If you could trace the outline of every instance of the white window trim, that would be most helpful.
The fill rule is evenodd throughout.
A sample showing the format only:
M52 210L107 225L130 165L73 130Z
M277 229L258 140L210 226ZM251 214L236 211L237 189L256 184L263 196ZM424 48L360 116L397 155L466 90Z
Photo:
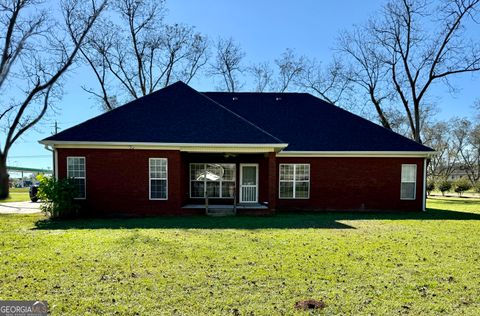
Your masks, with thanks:
M69 176L69 166L68 162L69 158L79 158L83 159L84 163L84 177L75 177L72 179L84 179L84 190L85 194L84 197L76 197L73 199L78 200L86 200L87 195L86 184L86 160L85 156L67 156L67 178L71 178Z
M417 164L402 164L401 167L401 177L400 196L400 200L416 200L417 181ZM404 165L405 166L414 166L415 181L404 182L402 179L402 174ZM414 193L413 198L402 198L402 184L404 183L414 183Z
M209 181L211 182L219 182L220 184L220 195L222 195L222 190L223 182L234 182L235 184L235 191L237 191L237 164L235 163L214 163L210 162L204 163L200 162L196 163L197 162L193 162L189 164L189 175L188 173L189 181L189 197L192 199L203 199L205 198L206 188L206 184L208 181L204 180L204 196L202 197L193 197L192 194L192 188L191 186L192 182L201 182L203 181L193 180L191 178L191 169L192 165L196 164L200 164L204 165L204 169L202 170L205 170L207 165L210 164L230 165L234 165L235 167L234 179L232 180L222 181L224 180L216 181ZM225 197L222 196L218 197L209 197L209 199L234 199L234 197Z
M281 163L280 165L279 163L278 178L279 182L278 187L278 198L286 200L291 199L299 200L304 199L302 200L310 199L311 181L311 165L308 163ZM297 181L296 178L296 169L298 165L308 165L309 167L309 177L308 181L302 180ZM293 182L293 197L281 197L281 195L280 184L283 182ZM293 165L294 169L293 178L293 180L281 180L281 166L283 166L284 165ZM296 183L298 182L308 182L308 192L307 197L296 197Z
M168 158L158 157L159 158L153 157L149 159L148 171L149 183L149 200L164 200L162 201L168 200ZM166 177L164 178L152 178L151 175L151 161L153 160L165 160L166 164ZM152 180L165 180L166 182L166 193L165 198L152 198L151 191L151 184Z

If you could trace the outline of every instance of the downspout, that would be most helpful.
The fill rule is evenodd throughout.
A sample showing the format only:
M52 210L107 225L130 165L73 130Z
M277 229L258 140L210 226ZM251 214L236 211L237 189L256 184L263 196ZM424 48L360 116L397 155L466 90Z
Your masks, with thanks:
M423 167L423 187L422 206L422 211L426 211L426 197L427 199L426 193L426 189L427 181L426 177L427 171L427 158L424 158Z
M52 166L53 172L52 176L56 179L58 179L57 174L57 152L55 148L53 146L49 145L44 145L44 148L47 150L52 152L52 162L53 162Z

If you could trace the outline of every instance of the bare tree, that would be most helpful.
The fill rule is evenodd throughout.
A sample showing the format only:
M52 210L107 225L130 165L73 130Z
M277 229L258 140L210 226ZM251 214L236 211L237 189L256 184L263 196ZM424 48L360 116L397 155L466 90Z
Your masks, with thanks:
M480 99L477 99L474 103L474 105L473 106L476 111L477 114L476 115L477 119L480 120Z
M462 156L467 166L468 174L471 181L474 185L479 183L480 179L480 123L477 122L473 127L470 133L469 137L469 141L470 149L468 153L464 153Z
M149 94L158 89L166 86L176 80L181 80L188 83L195 77L200 69L208 62L207 38L195 31L193 27L179 24L168 25L164 23L164 1L153 1L117 0L111 3L112 10L102 20L88 37L87 44L81 51L85 60L92 70L100 86L100 90L84 87L85 90L101 100L105 110L111 110L117 106L117 100L123 95L128 99L137 98Z
M306 68L306 58L303 56L297 56L292 49L286 49L284 53L282 53L281 57L275 60L275 64L277 65L278 69L278 74L276 82L276 90L280 92L285 92L292 85L294 85L297 80L302 74Z
M345 96L347 92L351 91L351 81L345 74L345 70L343 64L337 60L334 61L326 67L323 67L322 64L314 59L306 59L305 64L305 69L301 72L296 80L296 84L302 89L311 92L320 98L334 105L341 105L341 101ZM342 105L347 106L348 100L345 100Z
M297 56L292 49L286 49L275 62L273 68L269 62L254 64L248 69L251 75L255 86L254 90L259 92L270 91L282 92L289 91L307 91L330 103L339 105L340 101L351 88L351 83L344 74L343 66L339 61L335 61L324 68L321 63L314 59L310 59L304 56Z
M346 71L345 76L352 82L364 91L373 105L378 116L379 121L383 127L392 130L392 125L389 118L388 112L398 113L385 105L392 98L392 91L389 86L387 77L388 70L384 61L385 57L382 54L383 52L379 50L376 43L371 40L373 36L370 29L362 27L354 30L349 33L344 31L339 38L339 50L345 54L351 61L350 68Z
M0 199L8 198L9 191L9 178L6 165L8 154L13 144L26 132L38 123L48 110L52 98L60 95L60 84L59 80L74 62L79 50L91 28L106 5L106 1L98 1L85 2L78 0L66 1L62 3L62 9L66 30L62 27L60 22L55 20L46 9L42 9L41 3L36 1L20 0L0 2L1 51L0 60L0 91L2 91L0 121L4 132L3 147L0 151Z
M452 131L459 121L455 119L450 121L440 121L430 125L426 125L423 131L423 135L424 143L432 148L436 151L436 155L433 155L429 164L428 165L428 176L434 180L438 180L440 178L448 178L458 166L460 161L460 152L461 148L464 144L464 142L457 142L455 139L455 135Z
M467 23L476 23L480 0L459 0L445 1L438 5L421 0L389 1L380 16L373 19L364 28L357 28L354 32L347 34L341 42L341 51L345 52L351 59L355 69L361 69L360 73L354 71L352 79L368 90L371 95L377 95L380 100L390 91L394 91L394 100L401 104L409 126L411 138L421 143L422 110L432 86L436 83L449 84L448 79L453 75L480 71L480 54L479 43L468 39L466 29ZM382 102L377 103L372 99L383 126L389 128L389 120L384 114ZM373 73L368 72L372 67L377 70ZM348 45L347 40L352 40L353 45Z
M210 73L215 76L219 76L221 79L221 83L219 87L221 90L225 90L229 92L235 92L242 87L242 83L239 77L245 70L242 61L245 55L240 45L231 38L227 39L218 39L216 46L216 53L214 62L210 66Z
M252 65L249 69L250 74L252 75L255 86L254 90L257 92L263 92L268 90L272 88L274 77L274 72L269 63L267 62Z
M472 183L473 184L477 183L480 179L480 124L473 124L469 119L458 119L453 130L455 141L459 149L460 159L463 169Z

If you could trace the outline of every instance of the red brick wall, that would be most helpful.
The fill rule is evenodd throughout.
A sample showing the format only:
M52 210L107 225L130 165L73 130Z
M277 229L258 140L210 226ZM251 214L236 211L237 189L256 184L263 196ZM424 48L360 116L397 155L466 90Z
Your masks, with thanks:
M417 158L326 158L277 158L277 174L279 163L310 163L310 199L277 199L277 209L281 210L290 209L348 210L356 210L360 209L371 210L399 210L422 211L423 173L423 158ZM400 200L401 164L417 164L417 177L416 200Z
M58 149L58 165L59 177L66 177L66 156L84 156L86 160L86 200L81 201L84 211L92 213L96 215L119 214L153 215L161 214L166 215L172 215L183 214L181 197L178 193L182 188L181 155L179 151L135 150L76 149ZM168 200L149 200L149 158L168 158Z
M186 154L176 151L138 150L76 149L58 149L58 171L60 177L66 177L66 156L86 156L87 199L81 202L85 210L97 216L116 214L155 215L174 215L203 214L203 210L190 210L182 209L183 205L194 202L203 203L189 198L189 162L226 162L237 163L237 183L239 178L239 163L259 163L259 202L270 201L272 209L285 210L303 209L308 210L354 210L358 209L389 210L422 210L422 200L423 158L276 158L272 155L238 155L234 157L226 157L219 155ZM278 163L311 163L311 171L310 198L303 200L278 199ZM149 200L149 174L148 168L149 158L168 158L168 200ZM400 201L400 180L402 163L417 163L417 192L415 201Z

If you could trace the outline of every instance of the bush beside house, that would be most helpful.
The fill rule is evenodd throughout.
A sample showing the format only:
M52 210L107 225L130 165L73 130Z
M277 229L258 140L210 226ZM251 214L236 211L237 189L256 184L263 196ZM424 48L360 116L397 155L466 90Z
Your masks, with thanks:
M65 179L57 180L52 177L39 176L38 179L40 183L37 196L42 202L40 206L40 209L52 218L64 218L76 216L79 208L74 199L76 195L76 189L72 179Z

